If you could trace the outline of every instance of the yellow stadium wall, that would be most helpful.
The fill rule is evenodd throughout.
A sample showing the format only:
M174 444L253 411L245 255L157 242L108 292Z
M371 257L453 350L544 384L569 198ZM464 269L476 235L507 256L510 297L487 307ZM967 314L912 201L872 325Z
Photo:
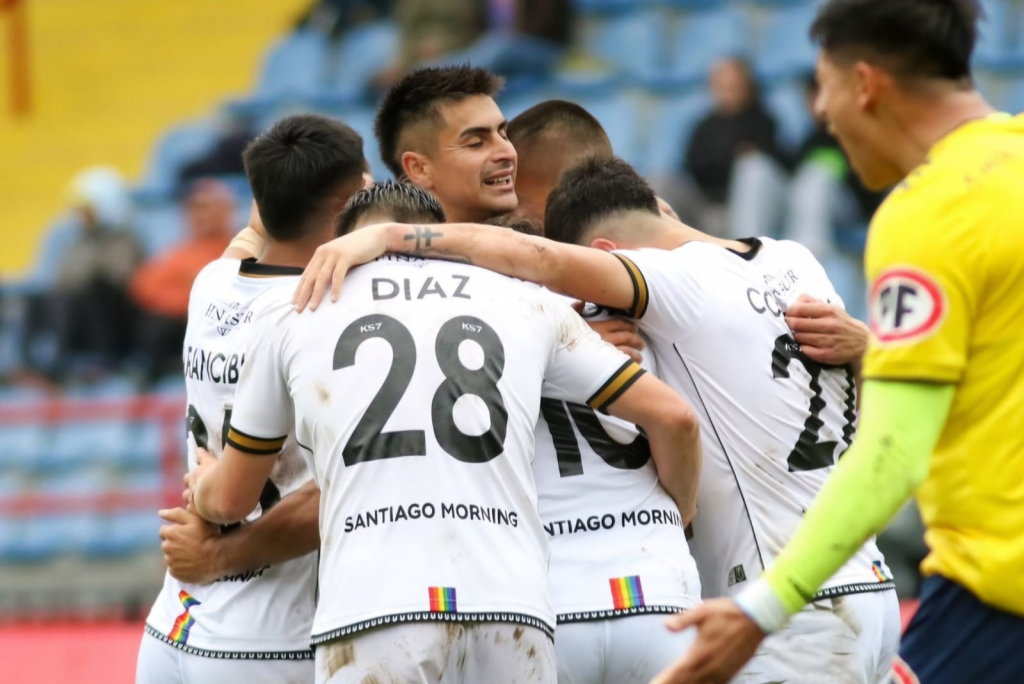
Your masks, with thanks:
M28 270L48 223L63 209L67 185L76 172L91 165L113 165L132 181L141 176L148 153L162 131L179 121L206 114L228 97L245 94L253 85L265 52L276 37L287 31L311 0L21 0L26 3L33 111L25 118L12 118L9 105L7 16L0 11L0 251L0 277L15 277Z

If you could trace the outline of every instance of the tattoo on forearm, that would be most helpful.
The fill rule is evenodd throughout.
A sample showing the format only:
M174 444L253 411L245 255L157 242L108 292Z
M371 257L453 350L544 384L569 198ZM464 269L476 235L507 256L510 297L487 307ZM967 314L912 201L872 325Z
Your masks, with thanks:
M443 232L439 230L435 231L429 226L417 226L412 227L414 232L403 236L406 241L415 240L414 252L420 252L423 247L428 249L432 247L432 239L436 237L443 237Z
M407 243L414 242L411 249L406 253L411 256L428 257L446 260L459 263L472 264L472 260L467 256L453 252L447 249L434 247L433 238L441 238L445 236L439 226L412 226L413 232L402 236Z

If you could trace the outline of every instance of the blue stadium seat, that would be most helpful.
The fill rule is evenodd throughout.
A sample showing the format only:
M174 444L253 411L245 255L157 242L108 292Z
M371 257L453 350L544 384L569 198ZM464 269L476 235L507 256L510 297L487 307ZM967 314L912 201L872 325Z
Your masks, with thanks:
M327 67L328 72L326 94L333 97L356 101L362 98L372 77L379 71L388 66L399 52L398 31L392 22L377 22L353 28L346 33L335 53L329 60Z
M338 113L337 118L349 126L361 135L364 141L364 153L370 165L375 180L380 181L391 179L392 175L381 159L373 130L375 111L371 108L353 108L343 110Z
M25 471L37 469L40 465L51 435L42 423L28 423L15 425L9 424L0 425L0 443L3 447L0 451L0 469L18 469Z
M70 470L55 471L40 480L37 487L37 491L42 494L53 497L82 496L98 496L111 490L111 479L108 474L101 469L76 467L72 466Z
M135 189L136 198L143 202L170 200L177 185L177 178L180 171L185 165L210 151L216 143L218 138L217 128L212 122L204 120L195 120L180 125L166 132L159 141L149 161L147 170L142 181Z
M6 500L13 499L29 491L25 479L15 471L0 468L0 500Z
M62 555L78 554L84 552L99 534L99 517L95 514L69 513L65 514L37 516L24 521L14 547L9 550L9 559L24 562L36 562Z
M135 232L141 243L145 254L150 256L158 254L171 247L185 238L185 232L182 213L177 203L168 201L141 208L136 215Z
M145 494L152 494L159 497L164 485L163 476L158 467L149 469L126 473L119 480L116 484L116 489L122 493Z
M179 396L184 400L185 392L185 381L181 375L167 375L160 379L153 388L153 392L162 396Z
M25 521L22 519L15 519L4 516L0 516L0 563L7 562L12 562L21 560L22 542L24 531Z
M663 14L657 8L631 13L602 20L585 32L584 45L588 52L603 59L619 71L633 78L651 80L659 78L663 71L667 60Z
M699 121L709 110L711 106L710 96L704 90L696 90L681 94L662 97L658 99L653 107L653 119L648 128L649 133L643 153L645 172L652 177L661 177L681 173L685 151L693 129Z
M749 48L749 28L746 15L734 7L689 13L676 18L670 24L669 52L668 67L664 75L666 85L672 88L692 85L704 82L713 63L721 57L744 54Z
M126 453L132 446L132 436L127 422L115 418L101 421L67 422L58 427L52 447L44 454L43 461L44 467L64 469L70 467L97 464L107 464L114 465L122 462L127 458Z
M657 4L657 0L573 0L573 6L580 14L603 15L607 15L624 14L643 9L643 8Z
M131 468L159 468L164 441L164 432L160 422L150 420L131 425L127 431L127 436L124 448L120 451L118 462L122 467ZM182 441L178 446L184 463L185 446L184 441L184 419L181 424L181 429L173 431Z
M73 385L65 388L65 397L71 399L128 399L138 394L138 386L130 378L118 376L111 376L103 379L96 383L85 385Z
M817 51L809 36L809 29L815 16L816 8L812 6L784 7L773 12L765 28L755 60L755 69L760 76L767 79L791 77L812 71L815 66Z
M785 149L793 151L797 150L812 129L813 124L812 117L806 103L806 97L803 85L798 81L785 81L769 88L765 96L765 104L767 109L775 118L778 125L778 142Z
M314 95L322 88L327 46L326 37L320 33L308 30L300 30L287 35L270 49L263 67L256 95L262 98L281 98L306 97Z
M583 107L599 121L608 135L616 154L628 161L635 161L641 156L640 137L642 132L636 123L639 119L641 107L637 98L627 91L611 91L602 95L582 96L569 98Z
M152 509L116 513L104 518L99 528L100 533L90 537L87 544L83 550L86 555L96 557L105 557L129 555L144 551L159 549L160 541L158 532L162 522L154 508Z
M1003 110L1012 114L1018 114L1024 112L1024 77L1021 77L1015 84L1010 87L1009 91L1001 104Z
M1024 51L1014 42L1015 14L1019 20L1024 21L1024 11L1019 7L1011 8L1005 0L982 0L981 4L985 12L985 18L979 22L979 35L973 57L974 64L986 68L998 70L1017 66ZM1018 34L1018 38L1024 38L1024 35Z

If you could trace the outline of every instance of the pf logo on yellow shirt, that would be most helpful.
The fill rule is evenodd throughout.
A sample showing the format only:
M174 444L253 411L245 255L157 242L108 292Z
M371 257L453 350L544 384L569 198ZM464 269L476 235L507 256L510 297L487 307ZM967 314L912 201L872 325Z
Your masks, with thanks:
M917 269L902 266L888 269L879 276L872 287L869 303L869 312L871 331L880 343L905 343L920 340L932 334L940 325L946 314L948 307L944 293L938 282L927 274Z

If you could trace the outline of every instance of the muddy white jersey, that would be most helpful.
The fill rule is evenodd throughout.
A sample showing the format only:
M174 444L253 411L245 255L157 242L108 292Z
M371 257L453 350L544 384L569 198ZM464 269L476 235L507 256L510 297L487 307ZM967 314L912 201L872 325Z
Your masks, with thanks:
M285 563L222 578L209 585L185 584L167 574L164 586L147 620L147 633L190 653L222 658L313 658L308 643L315 605L317 553L313 553ZM193 283L183 353L187 403L186 427L194 443L218 457L224 446L238 382L253 340L254 323L264 292L283 281L294 282L302 269L262 265L250 260L220 259L205 267ZM262 493L260 503L245 521L249 523L313 477L294 438L288 438ZM191 449L187 459L190 470L197 464ZM234 526L227 526L223 533L230 534Z
M838 459L851 444L857 427L855 374L852 367L820 365L802 354L785 321L784 310L802 294L843 305L823 269L806 248L792 242L764 238L746 240L751 250L742 254L705 242L690 242L672 251L649 249L617 252L637 284L632 313L656 350L661 378L691 402L701 419L703 462L690 548L699 568L704 598L731 595L763 571L790 539L805 512ZM873 538L821 589L822 597L892 588L891 576Z
M586 405L542 398L536 437L536 455L533 466L542 521L549 538L551 561L549 571L554 604L559 623L601 619L645 613L672 613L692 607L701 600L697 569L689 552L678 507L660 484L647 440L633 424L596 412ZM604 320L610 317L604 309L589 307L583 312L586 320ZM655 356L648 344L641 366L657 375Z
M293 312L291 287L278 288L267 295L275 300L257 323L259 340L245 364L227 441L255 453L294 430L299 443L310 447L321 492L319 600L313 630L314 645L383 624L418 620L518 622L551 631L555 623L547 579L548 545L539 516L531 464L541 395L604 408L645 372L593 333L571 308L542 290L472 266L389 255L349 273L338 301L301 314Z

